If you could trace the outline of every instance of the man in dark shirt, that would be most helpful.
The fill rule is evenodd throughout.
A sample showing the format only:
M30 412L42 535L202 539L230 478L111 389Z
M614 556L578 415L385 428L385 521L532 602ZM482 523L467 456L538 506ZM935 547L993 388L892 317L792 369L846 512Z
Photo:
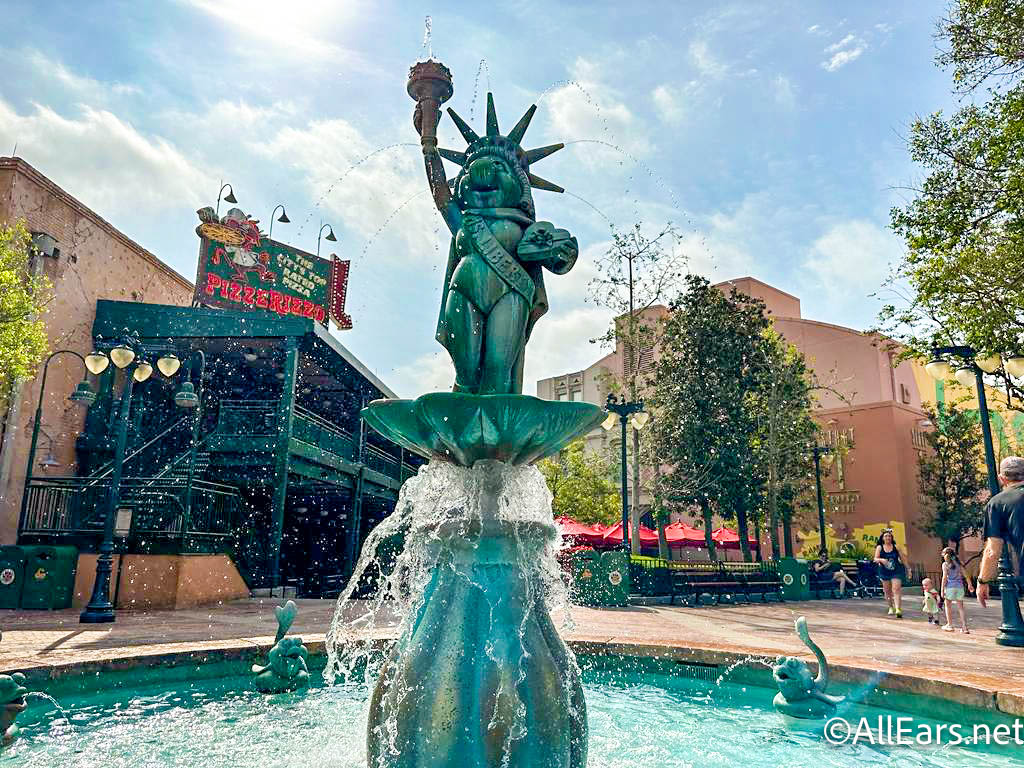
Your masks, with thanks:
M986 545L979 573L977 596L983 607L989 597L990 585L997 580L999 560L1004 546L1008 546L1011 558L1014 562L1014 571L1019 581L1024 560L1024 457L1007 457L1000 462L999 480L1003 490L991 498L986 508L984 534L986 538Z

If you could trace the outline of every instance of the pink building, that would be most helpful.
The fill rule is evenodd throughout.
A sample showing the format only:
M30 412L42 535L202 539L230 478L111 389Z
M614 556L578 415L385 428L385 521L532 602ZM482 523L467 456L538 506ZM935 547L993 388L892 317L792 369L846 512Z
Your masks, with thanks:
M764 301L779 333L804 354L819 383L828 388L817 393L816 418L823 429L823 442L834 449L831 469L823 478L829 543L858 542L870 549L883 528L892 526L911 563L933 564L942 545L916 525L923 511L917 485L917 456L924 447L922 431L927 425L912 362L894 363L895 354L885 339L853 329L801 317L800 299L751 277L744 277L717 284L723 290L736 290ZM601 383L608 377L622 377L624 349L620 346L585 370L538 381L537 396L549 399L576 399L602 404L606 393ZM818 541L817 525L805 525L795 548ZM595 447L608 437L595 433L587 438ZM650 310L658 316L668 312L663 306ZM802 516L813 520L813 509Z

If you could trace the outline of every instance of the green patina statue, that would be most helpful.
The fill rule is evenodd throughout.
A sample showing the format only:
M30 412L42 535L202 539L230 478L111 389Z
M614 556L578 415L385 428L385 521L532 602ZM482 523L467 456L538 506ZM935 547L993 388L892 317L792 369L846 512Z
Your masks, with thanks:
M436 204L452 234L435 337L450 353L456 374L452 393L433 393L416 400L376 401L363 411L367 422L385 436L419 454L469 467L482 458L524 465L554 453L574 437L591 429L604 418L602 409L592 404L548 402L522 395L525 348L535 324L549 307L542 271L565 274L574 266L578 253L578 242L566 231L536 219L532 188L560 192L564 189L530 172L531 165L563 148L561 143L524 151L521 142L537 107L532 106L505 136L500 132L492 94L487 94L486 132L480 136L451 108L447 112L468 144L465 152L438 148L436 129L441 116L440 105L453 95L451 74L443 64L430 60L416 64L409 73L408 92L416 101L413 123L421 139L427 177ZM460 170L449 182L442 159L458 164Z
M773 668L773 677L780 690L772 702L778 712L798 719L812 719L830 717L835 713L837 705L843 701L845 697L828 695L826 691L829 681L829 674L827 661L821 649L811 640L805 619L802 615L795 620L795 628L799 637L817 658L819 668L817 677L812 676L807 664L801 660L791 657L778 657Z
M520 144L537 107L532 105L506 136L500 133L492 93L487 94L486 132L480 137L452 108L447 111L469 146L462 152L437 148L436 131L444 82L431 77L430 82L443 86L433 100L420 97L423 86L412 72L409 92L418 100L413 122L421 138L427 176L436 204L452 234L436 338L448 350L457 371L454 391L476 394L521 394L525 347L535 323L548 309L542 269L564 275L574 266L578 252L577 240L568 233L536 218L532 187L562 193L562 188L531 173L530 165L563 148L561 143L526 151ZM459 165L459 172L449 183L441 157ZM444 76L436 67L430 74Z
M257 689L265 693L278 693L292 691L308 686L309 676L307 667L308 653L300 637L285 637L297 613L297 605L289 599L283 606L275 606L275 613L278 623L278 628L274 645L269 652L267 666L255 665L251 669L255 675L254 682Z

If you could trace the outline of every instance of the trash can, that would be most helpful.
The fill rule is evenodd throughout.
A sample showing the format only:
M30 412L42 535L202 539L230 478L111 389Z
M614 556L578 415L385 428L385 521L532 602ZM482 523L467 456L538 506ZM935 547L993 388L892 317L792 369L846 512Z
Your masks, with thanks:
M70 607L72 602L77 567L78 551L73 547L39 545L21 547L25 555L25 575L20 604L22 609L31 610L58 610Z
M572 553L571 570L570 599L574 604L589 606L597 606L602 604L602 588L600 581L601 562L599 553L591 549L583 549Z
M24 584L25 564L25 554L22 548L17 546L1 546L0 551L0 609L15 609L19 607Z
M796 558L787 557L778 559L778 572L782 585L783 599L787 601L794 601L811 600L808 565L806 560Z
M602 605L625 606L629 604L629 597L631 589L631 584L629 562L629 554L621 551L605 551L601 556L601 563L600 572L602 579Z

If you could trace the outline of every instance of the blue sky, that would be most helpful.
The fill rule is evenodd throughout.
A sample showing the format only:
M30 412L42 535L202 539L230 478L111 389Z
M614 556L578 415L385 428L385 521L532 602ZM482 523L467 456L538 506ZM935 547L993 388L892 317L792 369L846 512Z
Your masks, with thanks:
M538 215L572 231L580 239L581 258L572 274L547 282L552 311L539 323L527 353L526 390L539 378L584 368L602 353L587 341L605 330L610 314L586 302L586 285L609 241L609 226L677 224L691 269L717 280L751 274L801 297L804 317L859 327L871 325L879 302L871 297L903 247L887 228L889 209L920 173L909 163L901 138L914 115L952 107L949 74L934 67L934 27L941 3L841 2L518 2L485 7L480 3L344 2L337 0L166 0L162 2L7 2L0 40L0 154L9 154L16 143L21 156L187 277L194 276L197 249L195 209L214 202L220 179L231 182L242 208L267 224L272 207L285 203L292 225L275 224L274 237L314 251L320 220L334 225L338 255L353 260L348 305L356 327L338 337L402 396L447 387L453 378L446 355L432 338L447 248L443 224L429 200L404 85L409 65L424 54L424 16L432 16L432 51L455 73L453 108L479 127L486 88L494 92L499 119L506 130L534 100L539 107L525 143L576 142L535 169L579 197L535 191ZM447 117L441 126L442 146L463 147Z

